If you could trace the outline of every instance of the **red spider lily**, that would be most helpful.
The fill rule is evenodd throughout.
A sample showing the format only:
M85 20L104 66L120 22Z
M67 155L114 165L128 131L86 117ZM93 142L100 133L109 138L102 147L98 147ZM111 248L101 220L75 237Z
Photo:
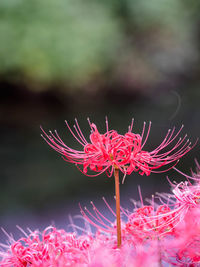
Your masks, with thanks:
M63 230L58 230L54 227L48 227L41 233L38 231L31 231L27 234L21 229L25 236L22 238L16 241L11 238L11 245L7 247L7 251L3 252L0 252L0 256L4 259L0 262L0 266L17 266L15 267L32 266L38 267L40 266L44 267L51 266L73 266L77 265L81 263L84 264L88 263L87 258L88 249L92 243L93 239L90 235L77 237L74 233L68 233ZM70 265L66 265L69 261ZM63 263L64 264L59 264L58 262Z
M173 239L169 240L165 240L165 256L166 260L174 266L199 266L200 262L200 255L199 251L200 243L200 210L198 205L194 208L188 210L187 215L183 217L180 223L176 226L175 231L176 234Z
M135 210L131 213L121 208L121 213L127 218L127 222L123 224L122 230L123 240L125 235L128 240L128 236L142 243L146 239L150 239L159 238L168 235L177 235L176 227L183 221L184 221L186 216L194 209L200 208L200 189L199 166L198 164L197 174L193 174L193 177L187 176L188 180L190 178L196 181L193 185L190 181L182 182L178 184L174 184L169 181L172 187L172 194L166 193L157 193L157 196L161 204L154 203L154 196L153 196L149 206L144 206L140 189L139 190L140 198L141 200L139 209L135 204ZM107 200L103 199L107 207L114 217L115 218L114 222L105 217L96 207L92 201L93 213L86 208L83 210L81 207L81 213L86 220L100 231L112 234L114 233L116 216L114 212L106 201Z
M171 210L169 206L165 205L161 205L156 209L152 206L144 206L140 208L138 208L135 212L131 213L126 224L126 232L128 233L138 240L142 242L146 239L154 239L163 236L167 234L172 234L172 232L174 228L174 216L173 212L171 215Z
M56 131L53 134L50 130L50 136L42 129L44 133L43 139L55 150L64 156L64 159L69 162L75 163L83 173L89 176L88 172L88 168L98 174L92 175L95 176L105 172L110 178L114 172L115 184L116 206L117 228L118 247L121 247L121 230L120 207L119 173L119 170L124 173L123 184L126 174L130 174L134 171L142 175L149 175L153 172L158 172L157 169L163 166L171 164L167 169L159 171L160 172L166 171L175 166L180 158L192 149L189 139L186 140L187 135L177 140L183 126L175 133L175 127L171 130L169 130L164 139L157 148L150 152L143 150L143 148L149 136L151 125L151 121L144 139L146 122L144 124L143 129L141 134L136 134L132 132L133 124L133 119L131 124L128 128L128 132L123 135L117 133L117 131L108 129L108 122L106 118L106 134L100 134L95 124L88 120L91 129L90 142L87 141L82 132L76 119L73 132L67 122L66 123L69 130L76 140L83 146L83 150L76 150L69 147L64 143ZM81 170L78 165L82 165L83 169Z
M66 123L69 130L76 140L82 145L83 149L81 150L72 149L64 143L56 131L53 134L50 130L50 136L42 129L44 135L43 137L48 144L55 150L61 154L66 161L76 164L77 166L82 165L83 167L82 172L86 175L90 176L88 173L88 168L98 174L92 175L91 176L95 176L105 172L110 178L116 168L125 174L130 174L137 171L142 175L150 175L151 172L161 172L166 171L175 166L180 158L193 148L189 139L186 139L187 135L182 138L178 138L183 127L183 126L175 133L175 126L172 130L169 129L164 139L159 146L150 152L143 150L143 148L146 143L149 136L151 125L150 121L146 135L144 138L145 133L146 123L144 123L143 129L141 134L132 133L133 123L133 119L131 124L128 128L128 132L123 135L117 133L117 131L108 129L108 122L106 119L106 131L104 134L100 134L95 124L88 121L91 129L90 142L87 141L82 132L76 119L73 132L67 122ZM171 165L168 169L158 171L156 170L166 165Z
M169 196L171 201L171 204L173 207L172 213L174 214L174 218L179 218L179 221L183 220L184 216L188 213L188 211L192 209L200 206L200 181L193 185L190 183L186 181L187 182L181 182L175 186L173 190L172 189L173 195ZM174 198L174 202L173 204L173 200Z
M74 234L66 232L67 231L57 229L54 227L48 227L41 233L38 231L31 232L27 234L22 230L25 236L17 241L12 240L10 245L4 245L4 250L0 249L0 267L26 267L30 266L35 267L54 267L58 266L65 267L63 266L78 267L107 267L114 266L118 267L125 266L158 266L159 259L157 249L157 245L155 242L151 242L150 247L144 247L138 244L137 246L131 246L127 242L120 250L113 246L113 242L109 236L98 234L93 237L86 235L78 237Z
M163 193L158 195L161 204L156 203L154 195L149 201L150 206L144 206L141 192L139 187L140 202L133 201L135 208L131 213L121 207L121 213L126 219L122 221L122 246L118 249L114 233L116 229L116 215L104 198L104 201L108 209L114 217L114 223L98 210L92 202L93 212L90 212L86 207L82 212L85 219L97 227L98 231L94 233L87 227L83 228L73 225L73 229L74 233L65 232L64 230L59 230L54 227L48 227L42 232L28 230L28 234L19 228L25 236L16 241L12 236L7 235L9 239L7 244L0 244L0 266L4 267L13 266L19 267L30 266L36 267L63 266L83 267L110 266L175 266L199 266L200 262L200 255L199 251L200 243L200 189L199 166L197 164L198 172L191 178L195 180L194 185L189 182L182 182L176 185L171 183L173 186L173 194ZM76 228L82 230L82 234L79 237L75 230ZM163 200L167 200L165 204Z
M200 182L199 171L198 169L198 173L193 175L192 177L189 176L184 174L187 178L188 180L189 181L181 182L177 184L172 183L169 181L172 187L172 194L164 193L157 193L157 195L163 205L167 205L171 209L167 212L166 212L164 216L170 216L171 218L170 220L166 222L166 227L170 227L171 231L173 225L173 228L181 222L188 214L192 209L199 208L200 206ZM195 180L194 184L191 183L189 179ZM162 218L162 215L158 215L157 218L158 219ZM164 204L164 200L168 202ZM180 170L179 172L183 174Z
M170 207L166 205L158 205L157 209L153 205L144 206L137 208L132 212L126 211L121 206L121 212L124 217L122 228L122 236L123 240L128 240L132 243L145 242L148 238L153 240L167 235L168 234L172 234L177 223L176 213L171 211ZM91 202L93 211L92 213L86 206L83 210L80 206L81 213L84 219L96 228L98 231L110 234L111 236L115 233L116 225L116 215L105 199L103 199L107 207L110 212L114 217L114 221L108 218L95 206L93 202Z

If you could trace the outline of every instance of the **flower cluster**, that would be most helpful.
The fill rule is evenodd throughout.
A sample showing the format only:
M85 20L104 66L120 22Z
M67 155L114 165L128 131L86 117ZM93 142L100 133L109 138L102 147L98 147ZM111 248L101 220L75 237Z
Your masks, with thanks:
M19 240L12 243L5 252L0 252L2 259L0 262L0 266L5 267L11 266L18 267L32 266L33 267L54 267L58 266L65 267L65 266L76 267L82 266L83 267L93 267L100 266L104 267L113 266L119 267L120 266L154 266L158 261L158 256L155 250L156 242L154 242L153 247L149 249L142 246L135 247L131 246L126 242L120 251L113 247L113 243L110 238L100 234L98 234L94 237L83 236L78 237L73 234L51 227L49 227L41 233L37 231L25 235L27 236Z
M64 159L69 162L76 164L77 166L82 165L83 167L81 171L85 174L89 176L88 169L97 173L96 175L106 172L109 177L113 175L114 168L118 168L123 174L130 174L133 172L138 172L142 175L150 175L151 172L159 172L158 169L166 165L170 166L168 169L176 165L179 159L189 151L192 149L191 143L186 135L182 138L178 138L183 127L183 125L177 132L174 126L173 129L169 129L164 139L159 146L152 151L149 152L143 149L149 136L151 125L151 121L149 124L146 135L145 132L146 124L145 122L141 134L132 133L133 127L133 119L131 124L128 128L128 132L123 135L119 134L116 130L109 130L108 126L108 122L106 119L106 131L104 134L100 134L95 123L89 123L91 129L90 142L87 141L82 132L76 119L74 127L75 131L72 130L67 122L65 122L70 132L83 148L81 151L73 149L66 145L56 131L54 133L50 131L50 136L42 129L44 134L43 137L48 144L56 151L63 155ZM159 171L161 172L166 171L166 169Z
M149 136L151 126L150 122L145 135L145 122L141 134L132 133L133 121L124 135L119 134L116 130L108 130L108 122L106 119L106 132L101 135L94 123L89 123L91 129L90 142L87 141L82 132L76 120L73 132L66 121L68 129L83 148L82 150L72 149L63 142L57 132L48 134L42 129L45 141L55 150L61 154L66 161L73 163L85 174L89 176L88 170L93 171L97 175L106 172L109 177L114 173L115 183L116 214L104 198L105 205L114 217L114 220L109 219L91 202L93 211L80 207L83 220L96 227L96 231L92 232L90 227L83 228L82 234L76 233L76 226L73 224L73 232L68 232L50 226L42 232L28 230L28 234L21 230L25 237L15 241L10 235L8 245L0 244L0 267L26 267L30 266L37 267L64 266L79 267L103 267L114 266L152 267L172 265L181 266L200 266L200 167L197 162L197 173L192 173L192 177L186 176L187 181L177 184L170 182L172 189L172 193L158 193L148 201L149 205L145 205L141 195L141 203L136 202L131 212L120 207L119 180L119 170L125 175L137 172L142 175L149 175L153 172L162 172L174 168L180 158L193 148L186 135L182 138L178 138L183 126L176 132L174 128L169 130L160 145L152 151L145 151L144 147Z
M156 202L156 196L149 200L149 205L144 205L143 199L140 203L136 202L132 212L130 212L121 208L123 216L122 227L122 237L123 241L120 250L117 246L115 235L116 222L108 220L92 202L93 212L91 212L87 209L82 209L83 219L96 226L96 233L90 230L84 229L83 234L78 235L76 232L67 232L64 230L59 230L54 227L49 227L41 233L37 231L27 233L23 232L25 236L17 241L10 237L10 245L1 244L2 248L0 252L1 259L0 266L12 266L16 267L33 266L33 267L66 266L79 267L77 266L90 267L99 266L103 267L112 266L118 267L123 266L127 267L132 266L166 266L200 266L200 181L199 172L190 178L195 180L194 184L190 180L176 184L172 184L172 193L158 193ZM116 216L105 199L105 204L115 218Z
M26 236L17 241L11 243L10 247L6 253L1 252L0 254L4 258L1 263L1 266L14 266L18 267L25 266L57 266L58 262L66 263L69 262L71 267L74 264L87 263L87 251L91 244L92 239L88 236L82 236L78 237L73 233L68 233L63 230L58 230L54 227L48 227L41 234L39 231L29 232L29 234L24 233ZM65 263L61 266L67 266Z
M155 210L153 206L144 206L140 208L139 208L133 213L129 215L125 230L132 236L141 242L146 239L152 239L160 237L164 235L171 234L174 229L174 215L171 211L170 207L166 205L161 205L159 206L158 206L156 210Z

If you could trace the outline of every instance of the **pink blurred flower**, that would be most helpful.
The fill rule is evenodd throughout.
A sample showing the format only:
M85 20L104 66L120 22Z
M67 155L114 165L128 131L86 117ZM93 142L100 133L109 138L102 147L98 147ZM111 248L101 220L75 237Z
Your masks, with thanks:
M180 182L179 184L175 185L172 191L174 193L173 194L168 196L171 202L170 204L173 210L169 212L170 216L174 214L173 218L174 222L178 223L182 220L183 220L186 215L187 217L188 211L189 211L194 208L199 207L200 207L200 180L194 184L192 184L188 181L184 182Z
M187 217L189 213L190 212L194 209L200 208L200 186L199 165L197 165L197 173L192 172L192 176L189 176L185 174L178 170L177 171L183 174L188 180L188 181L183 182L183 181L177 184L175 182L173 183L168 179L172 188L172 192L171 194L167 193L157 193L157 196L163 205L166 205L169 209L169 211L165 210L167 211L162 215L163 214L157 214L156 219L160 220L164 217L166 217L170 218L170 219L166 221L165 226L166 226L172 231L175 227L177 225ZM190 183L192 182L190 180L196 181L194 183Z
M193 177L187 176L188 181L182 182L176 184L169 181L172 187L172 193L157 193L156 196L160 204L155 203L154 196L149 200L150 204L149 206L143 204L142 196L140 190L139 191L141 201L139 204L139 208L135 203L135 208L131 213L121 207L121 214L126 219L122 221L122 239L131 240L131 243L143 242L148 239L160 238L169 235L177 235L175 229L177 225L183 221L190 211L195 208L200 208L200 184L199 167L197 173L193 173ZM97 228L97 230L113 235L116 227L116 217L115 213L111 208L106 200L103 198L106 206L114 218L113 220L109 219L91 202L92 208L92 213L86 206L83 210L81 207L81 212L83 216L89 223ZM190 178L196 181L193 185L189 180L189 178Z
M108 122L106 119L106 131L104 134L100 134L95 123L89 123L91 129L90 142L87 141L82 132L76 119L74 127L75 132L71 129L67 122L66 123L69 130L74 137L80 144L84 148L81 150L72 149L64 143L56 131L53 134L50 130L50 136L42 129L44 135L43 137L48 144L55 150L61 154L66 161L76 164L77 166L82 165L83 167L81 171L85 174L89 176L88 172L88 168L97 173L96 175L106 172L109 177L111 177L115 168L117 168L126 175L137 171L142 175L150 175L151 172L162 172L171 168L177 164L179 159L192 149L191 144L185 135L182 139L178 137L183 127L183 126L175 133L175 128L168 130L168 131L164 139L159 146L152 151L149 152L143 149L149 136L151 125L150 121L146 135L144 138L145 133L146 123L144 123L143 129L141 134L135 133L132 132L133 124L133 119L131 124L128 128L128 132L123 135L119 134L117 131L108 129ZM158 171L156 170L166 165L170 165L168 169Z
M97 235L92 238L87 236L81 236L77 237L73 234L49 226L43 233L36 231L29 234L23 233L27 236L16 241L12 240L12 242L5 252L0 252L0 267L26 267L30 266L35 267L57 267L55 266L64 267L68 266L71 267L107 267L114 266L119 267L123 266L127 267L131 266L138 267L142 266L145 267L150 267L159 266L159 256L157 242L151 242L150 246L145 247L141 245L135 246L131 246L125 242L121 249L113 248L112 243L109 239L109 236Z
M174 222L173 218L174 216L173 212L171 215L171 210L169 206L165 205L159 205L156 209L152 206L148 206L144 206L138 209L129 215L128 220L126 224L126 233L131 235L133 237L138 241L143 242L147 239L157 239L164 236L168 234L172 234L174 227Z
M48 227L41 233L38 231L31 232L27 234L22 230L25 236L22 238L16 241L12 239L11 244L5 252L0 252L0 256L2 259L0 266L12 266L16 267L31 266L39 267L40 266L44 267L53 266L72 266L79 265L80 263L84 264L88 263L88 256L87 258L88 249L92 242L92 237L88 235L86 236L81 236L77 237L74 233L68 233L63 230L58 230L54 227ZM66 265L69 261L70 265Z
M11 235L8 246L0 243L0 266L4 267L23 267L27 266L40 267L58 266L85 267L101 267L114 266L118 267L125 266L144 267L167 266L199 266L200 262L200 186L199 171L191 178L195 180L194 184L187 182L182 182L178 184L173 184L173 194L165 193L157 194L159 202L155 202L155 197L149 200L150 205L144 206L140 190L141 202L133 202L135 207L131 213L121 207L122 219L122 246L118 248L115 236L116 220L116 215L104 198L105 205L114 217L114 220L106 218L104 213L101 213L91 201L93 211L91 212L86 208L82 209L82 214L85 219L97 227L96 233L92 233L89 227L83 228L83 232L79 235L75 233L76 227L72 222L74 233L65 232L54 227L48 227L41 233L38 231L30 231L27 233L21 230L25 237L15 241ZM78 225L76 229L81 229Z
M160 238L164 236L174 234L174 229L177 223L177 218L176 213L166 204L158 205L145 205L145 206L141 204L141 207L135 209L131 212L126 210L121 207L121 213L123 217L122 224L122 238L123 242L127 241L132 244L137 245L135 244L143 243L150 239L153 240ZM110 212L110 215L106 217L95 205L92 201L91 203L92 207L92 212L86 206L84 209L80 207L83 218L97 229L97 232L108 234L113 240L113 248L118 247L115 239L116 219L116 215L106 200L103 198L106 206ZM113 217L113 219L110 218Z
M175 234L172 239L166 240L162 241L165 248L164 260L176 266L199 266L200 262L200 207L198 206L189 210L188 210L187 214L182 219L175 229Z

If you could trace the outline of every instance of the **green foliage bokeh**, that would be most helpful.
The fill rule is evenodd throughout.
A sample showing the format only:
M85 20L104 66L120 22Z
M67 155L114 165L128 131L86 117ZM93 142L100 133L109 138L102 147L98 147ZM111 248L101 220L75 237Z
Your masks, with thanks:
M1 38L0 47L0 74L19 73L24 77L32 80L48 82L55 81L66 81L73 86L81 86L89 80L110 70L117 73L116 65L123 69L127 65L134 70L134 65L139 64L139 69L142 65L142 75L152 76L156 75L159 81L160 69L166 71L176 71L178 65L187 64L196 58L196 33L198 26L198 14L199 6L194 0L190 4L186 1L174 0L157 1L121 0L100 1L80 0L73 1L69 0L0 0L0 34ZM166 61L164 67L162 61ZM152 69L155 73L151 73Z
M10 1L2 0L0 3L0 34L1 38L0 47L1 60L0 67L1 72L21 70L19 71L31 78L35 78L43 80L62 79L64 78L72 82L87 79L88 74L102 71L112 58L114 49L118 46L119 40L119 34L117 30L117 22L112 16L110 10L97 3L91 3L87 1L53 0L46 0L42 1L36 0L14 0Z

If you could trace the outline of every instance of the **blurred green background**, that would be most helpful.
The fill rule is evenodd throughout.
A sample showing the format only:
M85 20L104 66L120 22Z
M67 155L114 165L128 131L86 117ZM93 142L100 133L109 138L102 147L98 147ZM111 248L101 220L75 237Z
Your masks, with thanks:
M193 0L189 1L183 0L109 0L105 1L89 0L0 0L0 118L1 122L0 143L1 166L0 179L0 225L8 231L15 231L15 225L38 227L48 226L53 220L57 226L67 226L67 215L79 213L78 203L89 205L89 200L96 200L102 206L101 196L105 196L113 206L114 182L103 174L95 178L89 178L80 173L75 167L64 162L57 153L51 150L40 137L40 124L46 129L57 130L69 145L77 147L64 123L65 118L72 126L76 117L86 136L89 134L88 117L98 125L100 132L105 131L105 116L108 116L110 127L124 134L133 116L136 120L134 131L141 131L144 121L152 121L153 125L146 149L152 149L159 144L168 129L174 125L186 124L183 133L187 132L194 143L199 134L200 100L200 2ZM130 198L138 199L137 184L141 184L144 197L149 197L156 191L170 190L166 178L166 174L160 174L143 177L135 173L126 178L125 184L121 187L122 205L131 208ZM194 158L198 158L198 144L177 166L188 174L192 166L194 170ZM171 170L168 174L171 179L184 179Z

